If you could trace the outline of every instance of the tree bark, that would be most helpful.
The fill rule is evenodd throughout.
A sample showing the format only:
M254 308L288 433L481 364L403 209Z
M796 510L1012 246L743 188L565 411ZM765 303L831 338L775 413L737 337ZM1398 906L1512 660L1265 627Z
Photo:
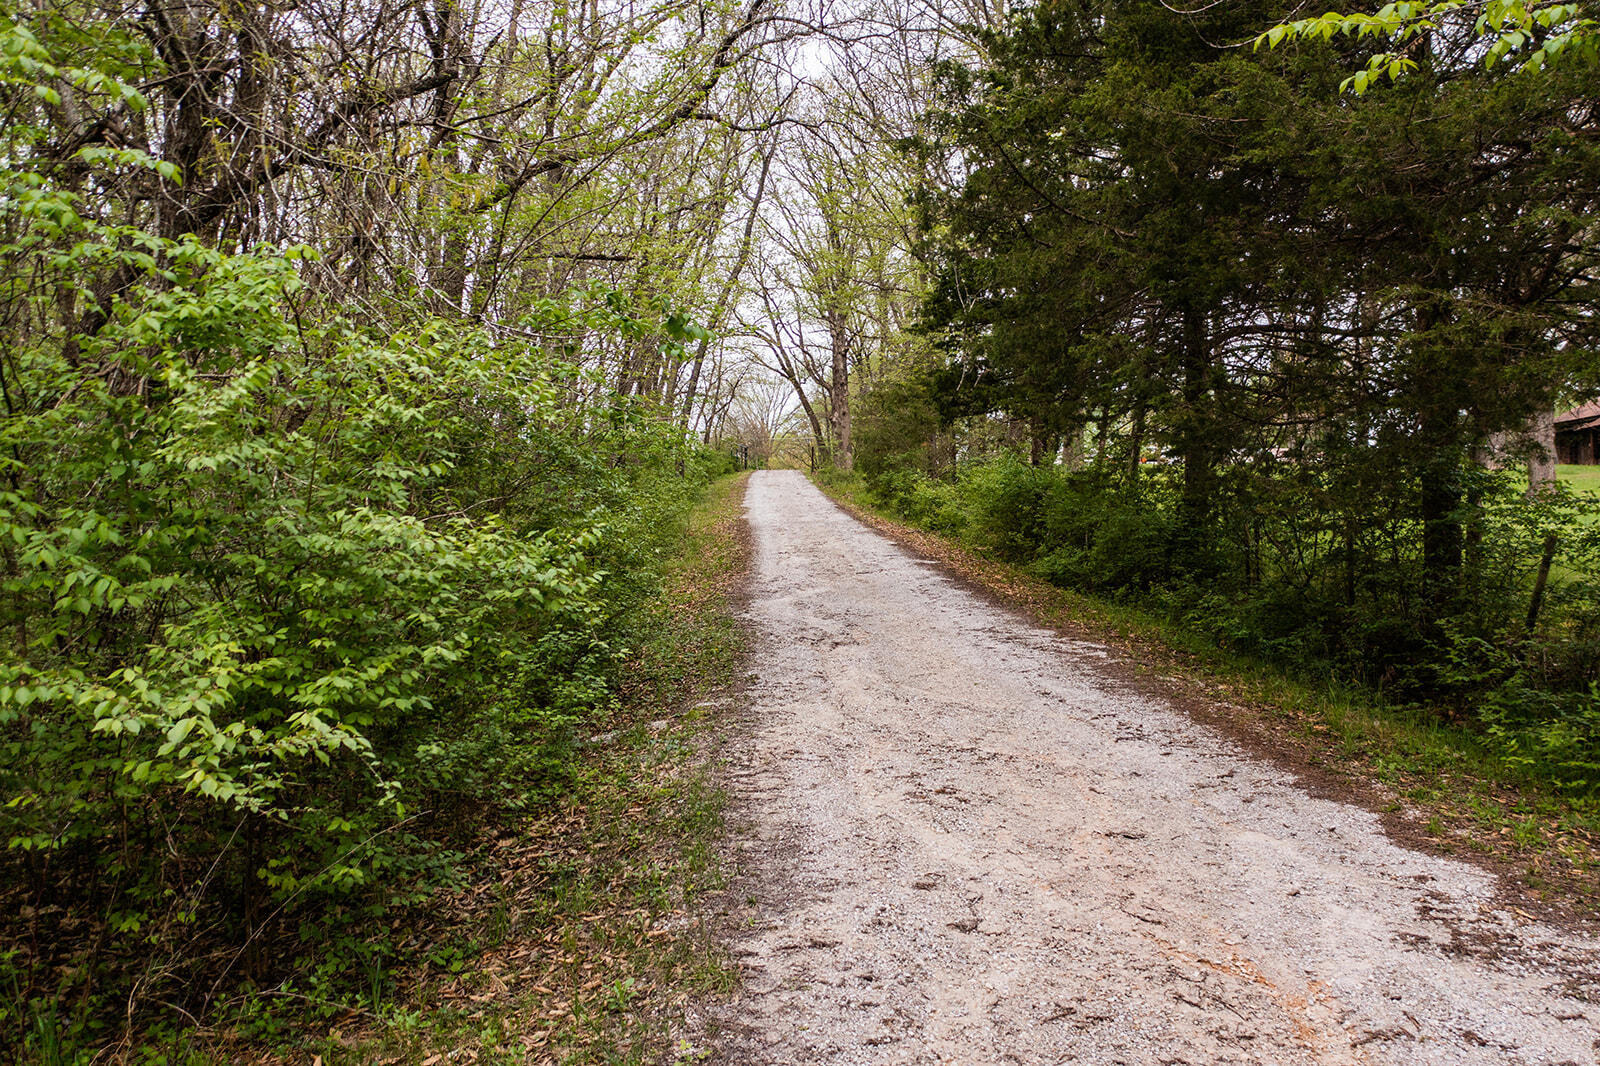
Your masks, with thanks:
M1418 443L1425 453L1420 464L1419 489L1419 516L1421 520L1424 598L1431 621L1447 614L1457 592L1463 559L1464 539L1460 513L1463 501L1457 441L1459 414L1453 410L1433 409L1422 414Z
M832 359L829 387L829 409L835 447L833 461L836 469L847 472L853 469L853 459L851 435L852 430L849 392L850 374L850 338L844 314L839 310L831 310L827 317Z
M1213 502L1215 456L1204 421L1212 361L1205 312L1190 307L1183 312L1181 342L1182 393L1184 405L1180 450L1183 467L1183 480L1180 501L1180 526L1192 540L1201 536L1211 514Z
M1530 418L1527 428L1527 435L1533 447L1528 459L1528 492L1531 497L1554 485L1556 480L1555 417L1553 409L1546 407L1538 411Z

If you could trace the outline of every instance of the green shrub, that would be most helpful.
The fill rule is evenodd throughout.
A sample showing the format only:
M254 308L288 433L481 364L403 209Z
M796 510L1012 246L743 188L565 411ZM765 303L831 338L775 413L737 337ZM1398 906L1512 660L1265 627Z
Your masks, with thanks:
M950 534L960 534L967 524L967 516L956 486L929 477L913 469L889 469L867 480L868 490L874 501L892 513L929 529Z
M559 791L570 760L572 726L608 707L631 608L650 590L661 545L714 465L645 406L604 398L576 407L570 397L593 389L581 371L538 347L432 319L382 328L343 320L300 290L297 249L229 254L80 216L76 197L21 171L0 172L1 264L30 284L6 290L14 321L45 323L8 337L0 431L0 799L6 940L37 944L36 953L0 965L13 1004L48 1000L72 982L74 1002L170 1000L198 1013L211 993L244 976L262 983L296 965L296 947L267 950L295 927L327 931L302 947L326 969L328 952L365 939L329 932L452 880L454 841L487 813ZM525 332L552 337L637 339L657 328L591 298L543 306ZM100 303L90 327L51 326L58 308ZM109 298L88 287L109 271L130 279ZM15 1007L0 1022L27 1026ZM86 936L86 914L105 924Z
M1046 501L1056 475L1050 469L1032 467L1006 453L993 461L964 469L960 474L959 492L969 516L968 535L973 542L1009 561L1027 563L1037 556L1045 541Z
M941 430L938 415L925 380L915 377L909 379L879 383L863 395L856 408L853 448L856 469L871 483L884 475L905 472L935 474L939 472L939 459L934 444Z
M1033 569L1053 584L1088 591L1147 591L1170 578L1171 509L1159 487L1151 487L1140 493L1119 492L1101 476L1088 473L1055 476L1047 489L1039 525L1040 535L1039 558Z

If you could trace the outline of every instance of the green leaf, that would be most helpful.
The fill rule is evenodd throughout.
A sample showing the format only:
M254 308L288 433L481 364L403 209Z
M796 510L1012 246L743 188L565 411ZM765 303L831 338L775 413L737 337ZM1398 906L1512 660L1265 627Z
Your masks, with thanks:
M195 726L197 719L190 717L176 720L167 730L166 739L169 750L174 748L189 736Z

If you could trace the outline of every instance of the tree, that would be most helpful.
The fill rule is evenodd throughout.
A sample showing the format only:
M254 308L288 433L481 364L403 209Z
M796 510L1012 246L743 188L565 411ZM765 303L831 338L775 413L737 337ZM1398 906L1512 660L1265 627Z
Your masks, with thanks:
M1441 2L1403 2L1387 4L1374 13L1333 13L1281 23L1255 37L1255 46L1275 47L1287 40L1330 40L1336 35L1390 42L1399 46L1370 55L1364 68L1342 81L1340 88L1360 95L1386 75L1392 81L1418 68L1418 57L1435 52L1435 41L1453 36L1458 49L1469 39L1460 29L1470 22L1472 33L1487 43L1481 59L1490 68L1501 62L1518 63L1520 71L1537 71L1552 63L1592 60L1600 53L1600 23L1585 14L1583 5L1574 3L1529 3L1524 0L1445 0Z
M904 232L888 193L878 188L877 154L844 134L837 118L825 114L788 138L779 195L773 197L764 225L763 262L757 274L763 324L756 330L767 339L772 368L792 383L831 464L844 471L853 466L852 395L859 390L858 374L870 374L873 362L904 326L911 265L903 252Z
M1080 4L1031 9L985 45L986 69L949 72L950 116L921 151L961 157L967 169L954 189L930 191L925 226L939 274L928 312L954 362L943 378L971 400L945 399L947 410L1001 410L1065 427L1093 421L1102 440L1119 436L1129 484L1147 434L1181 460L1170 559L1178 571L1248 584L1264 579L1263 537L1275 538L1273 566L1310 581L1304 554L1341 541L1346 564L1332 593L1352 604L1384 552L1404 544L1406 592L1381 607L1436 622L1457 607L1467 585L1476 492L1472 451L1491 434L1520 426L1560 388L1593 379L1592 280L1596 152L1584 131L1594 127L1592 72L1574 67L1529 80L1478 67L1423 70L1388 93L1343 100L1331 91L1342 71L1329 54L1243 54L1224 45L1271 15L1268 5L1228 5L1185 15L1160 4ZM1272 456L1293 456L1295 467L1274 470Z
M74 1019L112 1043L160 1006L193 1021L244 980L255 990L380 967L399 946L342 923L426 896L484 820L561 792L575 725L610 708L630 616L655 579L662 548L705 466L675 417L690 346L712 340L697 323L751 225L743 196L772 99L752 57L805 29L766 5L463 8L447 1L225 6L202 0L119 8L61 0L0 20L0 529L0 862L0 978L9 990L1 1041L55 1038L58 1002L81 1004ZM711 343L695 401L709 436L740 398L741 368Z

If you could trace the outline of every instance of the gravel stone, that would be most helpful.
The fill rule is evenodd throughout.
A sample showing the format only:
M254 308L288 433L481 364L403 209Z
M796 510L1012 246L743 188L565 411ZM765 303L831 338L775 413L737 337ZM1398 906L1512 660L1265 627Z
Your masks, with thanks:
M1386 838L1372 812L1309 795L1289 774L1252 757L1158 699L1107 679L1104 648L1060 638L988 605L840 512L797 472L755 473L745 499L758 550L748 615L760 634L746 725L728 757L741 879L728 894L744 988L706 1020L722 1061L743 1066L1033 1063L1538 1064L1600 1062L1600 943L1496 908L1492 876L1472 865L1406 850Z

